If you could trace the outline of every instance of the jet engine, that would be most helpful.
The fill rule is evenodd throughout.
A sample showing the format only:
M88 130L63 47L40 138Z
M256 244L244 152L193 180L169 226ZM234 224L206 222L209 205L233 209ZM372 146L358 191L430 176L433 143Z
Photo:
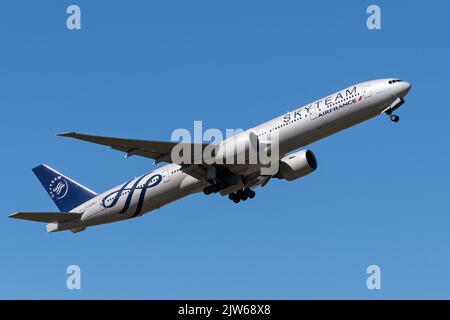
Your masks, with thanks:
M317 169L317 161L315 156L313 152L309 150L300 150L285 157L280 160L279 168L278 173L274 176L280 179L285 179L289 181L306 176Z

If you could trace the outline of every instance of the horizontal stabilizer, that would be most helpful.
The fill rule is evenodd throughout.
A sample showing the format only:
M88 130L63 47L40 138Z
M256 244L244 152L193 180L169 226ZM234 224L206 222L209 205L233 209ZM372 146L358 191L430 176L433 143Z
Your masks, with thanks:
M45 222L49 223L54 222L64 222L77 219L81 217L81 214L77 213L51 212L19 212L9 215L10 218L20 219L41 222Z

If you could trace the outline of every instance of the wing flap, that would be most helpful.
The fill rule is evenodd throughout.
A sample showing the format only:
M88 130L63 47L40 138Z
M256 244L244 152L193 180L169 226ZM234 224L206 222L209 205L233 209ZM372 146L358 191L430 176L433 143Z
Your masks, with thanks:
M47 223L56 222L64 222L76 219L82 216L80 213L58 212L18 212L8 216L11 218L34 221L39 222L49 222Z

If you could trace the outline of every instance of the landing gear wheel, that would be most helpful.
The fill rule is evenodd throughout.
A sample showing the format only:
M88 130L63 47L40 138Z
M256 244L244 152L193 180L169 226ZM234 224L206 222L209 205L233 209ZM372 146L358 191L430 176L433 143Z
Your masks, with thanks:
M390 118L391 121L396 123L397 122L398 122L400 118L399 117L399 116L392 114L391 113Z
M244 201L251 199L255 197L255 192L249 188L246 188L242 190L238 190L238 191L234 193L230 193L227 197L235 203L237 203L241 201L241 200Z

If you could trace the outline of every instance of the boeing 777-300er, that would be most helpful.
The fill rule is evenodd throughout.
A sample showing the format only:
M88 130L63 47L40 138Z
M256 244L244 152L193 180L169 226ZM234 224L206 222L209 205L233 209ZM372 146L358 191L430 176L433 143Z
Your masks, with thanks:
M168 164L146 174L131 180L100 194L96 193L44 164L35 167L33 171L61 212L22 212L14 213L9 217L48 223L47 232L67 230L78 232L92 226L137 217L191 194L203 191L205 194L218 193L237 203L255 197L255 188L267 185L271 177L290 181L307 175L317 169L316 158L312 151L306 149L295 151L325 137L381 114L387 114L394 123L400 119L394 112L404 103L404 99L411 87L410 83L393 78L368 81L356 84L322 98L281 116L216 143L187 143L189 148L198 148L202 150L212 145L217 152L211 154L216 157L223 157L224 151L229 145L245 147L236 150L247 150L252 142L256 141L257 149L272 135L277 134L278 159L277 171L272 174L262 174L262 166L261 162L247 163L210 162L203 159L193 161L177 162L173 160L172 151L179 142L169 142L138 140L88 135L76 133L62 133L57 135L104 145L126 153L127 156L136 155L153 159L156 163L167 162Z

